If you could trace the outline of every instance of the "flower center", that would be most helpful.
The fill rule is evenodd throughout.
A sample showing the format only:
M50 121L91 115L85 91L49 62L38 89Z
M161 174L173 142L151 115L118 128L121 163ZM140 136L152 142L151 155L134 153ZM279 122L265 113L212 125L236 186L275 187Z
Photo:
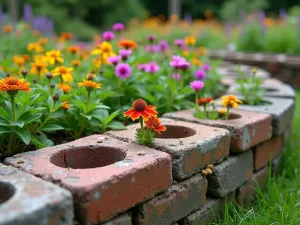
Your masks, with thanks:
M67 70L64 68L60 68L60 73L63 74L67 73Z
M147 106L147 104L144 100L140 99L137 99L137 100L133 102L132 108L136 111L140 112L145 110Z

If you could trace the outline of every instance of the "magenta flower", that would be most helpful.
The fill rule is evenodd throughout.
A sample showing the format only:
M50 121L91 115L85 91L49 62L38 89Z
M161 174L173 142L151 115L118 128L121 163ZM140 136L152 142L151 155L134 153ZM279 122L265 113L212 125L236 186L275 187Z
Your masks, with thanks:
M131 74L131 68L128 64L124 63L122 63L118 64L115 68L115 72L116 76L117 76L122 79L124 79L128 78Z
M149 53L154 53L158 52L158 46L156 45L147 45L146 47L146 51Z
M156 40L156 36L154 35L150 35L146 37L148 38L146 39L150 42L148 43L152 43Z
M112 57L108 57L107 60L108 62L116 66L120 61L121 60L121 56L110 56Z
M178 47L183 47L185 44L184 40L180 39L176 39L174 42L174 44Z
M113 32L109 31L105 31L102 36L104 40L108 41L112 41L115 37L115 34Z
M187 70L190 66L190 63L186 61L186 59L182 57L178 56L172 56L173 61L172 61L168 64L170 65L175 69Z
M167 41L163 40L161 40L158 44L158 48L159 52L165 52L169 49L169 45Z
M140 64L136 67L139 67L137 68L143 71L145 71L145 70L147 66L147 64Z
M157 72L157 70L158 72L160 68L159 65L155 62L151 62L147 64L145 68L145 72L152 73L152 74Z
M206 73L205 70L199 69L201 70L197 70L194 75L195 75L195 78L198 79L204 79L206 77Z
M211 70L211 66L207 64L203 64L202 69L207 72Z
M204 82L203 82L199 80L195 80L194 82L193 80L190 84L190 86L194 91L198 91L204 88Z
M126 61L127 60L129 55L131 55L132 51L130 50L122 49L118 51L120 52L119 53L122 58L123 61Z
M173 75L172 73L172 78L176 80L180 80L181 78L180 74L178 73L174 73Z
M180 61L186 61L186 59L180 56L172 56L172 60L177 62Z
M179 69L184 70L186 70L190 68L190 63L186 61L183 61L179 63L180 65Z
M114 24L113 24L112 28L114 29L112 30L119 32L124 30L125 28L124 24L120 23L116 23Z

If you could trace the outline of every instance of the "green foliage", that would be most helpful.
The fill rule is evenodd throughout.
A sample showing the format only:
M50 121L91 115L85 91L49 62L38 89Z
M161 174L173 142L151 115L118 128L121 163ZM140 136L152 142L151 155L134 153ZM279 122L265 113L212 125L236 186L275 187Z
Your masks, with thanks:
M136 142L141 145L144 145L150 147L153 145L154 139L155 134L154 131L153 131L149 129L138 129L136 132Z

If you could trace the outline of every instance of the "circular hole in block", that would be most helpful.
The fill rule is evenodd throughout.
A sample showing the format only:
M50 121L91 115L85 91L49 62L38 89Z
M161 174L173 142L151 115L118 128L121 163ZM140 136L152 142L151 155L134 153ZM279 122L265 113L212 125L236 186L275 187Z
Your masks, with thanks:
M196 132L195 130L188 127L182 126L169 125L165 125L166 129L167 127L166 131L162 132L161 131L161 136L160 134L156 134L155 138L166 139L177 139L184 138L192 136L196 134Z
M241 118L241 115L233 113L230 113L228 119L229 120L233 120ZM220 113L218 113L218 119L220 119L224 118L224 114Z
M116 162L124 160L126 156L125 152L117 148L100 146L102 147L92 148L84 147L72 149L68 149L60 151L52 155L50 159L51 163L59 167L77 169L84 169L102 167L113 164Z
M14 194L15 190L14 186L8 183L2 182L0 182L0 204L1 204L9 200Z
M274 88L265 88L263 89L267 92L275 92L279 90L275 88Z
M225 114L223 113L217 112L213 112L209 111L208 114L209 112L209 118L205 117L203 110L202 112L198 113L194 113L194 117L205 120L221 120L225 118ZM234 113L230 113L228 119L229 120L233 120L241 118L242 116L238 114Z

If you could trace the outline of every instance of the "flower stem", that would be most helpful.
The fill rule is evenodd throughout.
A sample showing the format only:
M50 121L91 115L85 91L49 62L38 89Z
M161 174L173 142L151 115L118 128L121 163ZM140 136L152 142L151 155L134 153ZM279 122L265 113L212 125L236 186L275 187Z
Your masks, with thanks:
M207 109L205 104L203 105L205 118L209 117L208 116L208 114Z
M228 120L230 112L230 107L227 106L227 110L225 119Z
M91 90L88 90L88 92L86 104L86 114L88 111L88 107L91 93Z
M196 91L195 94L195 104L198 105L198 91Z
M12 109L12 121L15 121L16 117L15 119L16 115L15 117L15 94L11 93L13 94L10 94Z
M139 118L141 129L142 131L144 129L143 122L143 117L141 117Z

